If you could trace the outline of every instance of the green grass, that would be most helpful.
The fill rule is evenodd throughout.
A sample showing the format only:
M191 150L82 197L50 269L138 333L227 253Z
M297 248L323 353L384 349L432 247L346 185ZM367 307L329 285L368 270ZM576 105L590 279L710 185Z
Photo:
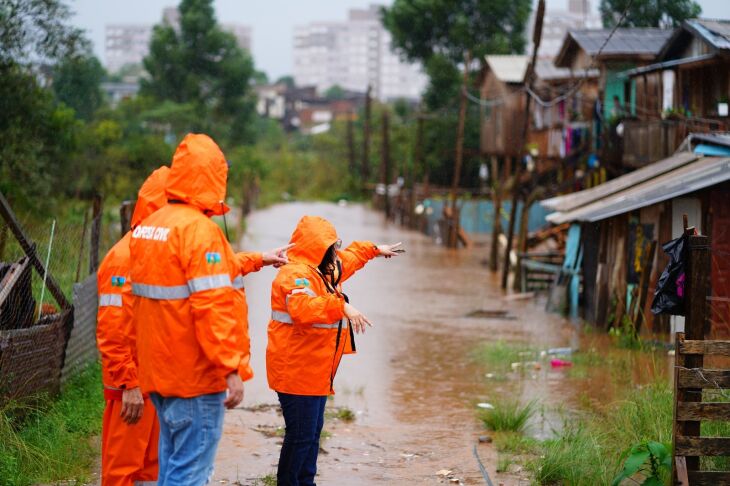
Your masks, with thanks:
M12 402L0 407L0 486L22 486L66 480L86 481L98 455L98 449L91 438L100 434L104 403L101 386L100 366L96 364L84 370L67 382L61 395L55 400L37 398L33 404Z
M277 479L275 473L271 473L255 480L254 485L257 486L277 486Z
M494 444L498 451L503 453L517 455L534 454L538 452L541 444L538 440L520 433L508 431L496 432L493 437Z
M523 432L525 429L529 420L534 414L536 410L536 402L532 401L524 405L514 401L505 401L494 404L494 409L488 410L483 410L479 412L479 418L489 430L497 431Z
M335 409L328 409L325 413L325 417L328 419L337 419L344 422L353 422L356 418L356 414L350 409L346 407L339 407Z
M490 371L506 372L511 370L511 363L515 362L532 361L537 359L537 351L524 344L510 343L501 340L482 344L474 351L472 356L474 360L487 366Z
M621 468L621 454L631 446L644 440L652 440L670 445L673 400L670 386L662 381L629 392L624 400L607 406L603 411L592 412L567 421L563 429L555 439L544 442L537 456L527 464L532 473L537 484L568 484L576 486L582 485L609 484Z
M496 470L497 473L503 473L508 472L510 467L514 463L511 457L507 455L499 455Z

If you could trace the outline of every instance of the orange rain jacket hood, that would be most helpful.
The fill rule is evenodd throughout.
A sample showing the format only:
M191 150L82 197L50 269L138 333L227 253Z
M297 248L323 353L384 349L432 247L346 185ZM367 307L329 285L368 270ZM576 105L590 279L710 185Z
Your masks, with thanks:
M144 392L156 392L167 397L192 397L226 390L226 375L237 371L243 380L253 377L249 362L249 341L246 317L247 311L241 271L246 261L251 269L257 270L261 264L261 255L248 259L235 255L223 232L207 215L224 213L227 209L222 202L225 197L227 163L219 147L207 135L189 134L180 144L174 156L167 183L168 205L144 220L133 232L130 247L132 260L131 275L133 292L136 297L134 317L138 338L140 384Z
M342 354L354 352L354 344L344 311L345 297L340 286L333 288L330 282L326 283L318 268L328 248L339 240L336 231L332 224L323 218L314 216L304 216L298 223L290 242L296 245L287 252L290 263L280 269L272 285L272 318L269 324L267 352L267 374L269 385L274 391L298 395L324 396L334 393L332 385ZM340 282L344 282L380 252L372 242L354 242L346 249L337 253L343 266Z
M208 136L196 134L188 134L177 148L173 158L172 167L168 178L166 192L169 200L177 200L190 204L199 208L208 215L223 215L230 209L224 202L226 193L226 188L228 165L222 152L216 143Z

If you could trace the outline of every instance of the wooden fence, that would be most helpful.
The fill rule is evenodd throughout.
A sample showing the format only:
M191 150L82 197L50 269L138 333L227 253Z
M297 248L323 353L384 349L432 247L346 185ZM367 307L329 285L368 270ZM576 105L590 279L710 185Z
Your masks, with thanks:
M704 356L730 357L730 341L704 340L707 329L707 300L711 267L709 237L692 235L688 237L688 257L685 272L685 333L676 333L676 357L674 383L675 398L673 428L673 444L674 462L673 483L686 486L730 484L730 471L701 471L700 456L730 456L730 437L707 437L701 435L701 422L706 421L730 421L730 402L703 402L703 390L717 390L730 389L730 369L704 368Z

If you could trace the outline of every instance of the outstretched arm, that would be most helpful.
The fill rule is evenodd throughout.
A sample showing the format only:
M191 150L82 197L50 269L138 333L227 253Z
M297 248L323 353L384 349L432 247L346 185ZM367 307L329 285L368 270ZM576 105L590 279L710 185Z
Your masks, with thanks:
M386 258L390 258L399 254L404 250L401 249L402 243L398 243L390 245L377 245L371 242L354 242L345 249L337 253L342 263L342 272L341 283L348 279L364 266L371 259L381 256Z

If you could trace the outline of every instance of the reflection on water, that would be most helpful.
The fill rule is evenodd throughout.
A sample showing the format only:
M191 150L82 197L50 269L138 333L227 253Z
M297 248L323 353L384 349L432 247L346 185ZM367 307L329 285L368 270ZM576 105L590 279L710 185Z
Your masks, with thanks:
M456 251L437 246L426 237L383 222L383 216L358 205L344 207L321 203L290 203L254 213L248 221L248 233L242 243L245 249L258 250L285 244L298 219L305 214L318 214L333 222L344 242L362 239L385 243L403 241L407 253L391 260L376 259L344 285L354 305L368 316L375 326L357 340L358 354L344 358L335 383L335 406L347 406L358 415L354 424L331 423L332 437L323 445L329 453L321 456L319 484L406 484L417 481L439 481L434 472L449 468L468 484L482 483L471 448L484 430L475 417L475 403L514 399L526 402L537 398L542 410L530 429L535 436L545 437L564 420L558 411L610 404L630 383L643 383L668 372L666 353L633 353L609 349L608 337L600 333L580 337L575 327L559 317L545 313L543 305L530 301L505 301L496 279L480 263L487 254L487 245ZM228 415L225 435L219 455L216 478L232 480L264 475L274 470L279 447L276 439L266 438L250 430L261 422L281 423L274 411L263 414L238 411ZM473 351L481 343L499 340L524 344L534 350L579 344L582 350L594 350L595 358L570 368L552 369L546 361L539 370L508 374L507 380L489 380L485 366L474 359ZM246 278L252 341L252 363L257 376L246 384L245 404L276 403L276 395L267 388L265 377L266 328L268 321L270 284L274 274L270 268ZM466 317L473 310L506 310L513 319ZM479 449L493 474L497 454L486 444ZM506 484L518 484L516 478L499 478Z

